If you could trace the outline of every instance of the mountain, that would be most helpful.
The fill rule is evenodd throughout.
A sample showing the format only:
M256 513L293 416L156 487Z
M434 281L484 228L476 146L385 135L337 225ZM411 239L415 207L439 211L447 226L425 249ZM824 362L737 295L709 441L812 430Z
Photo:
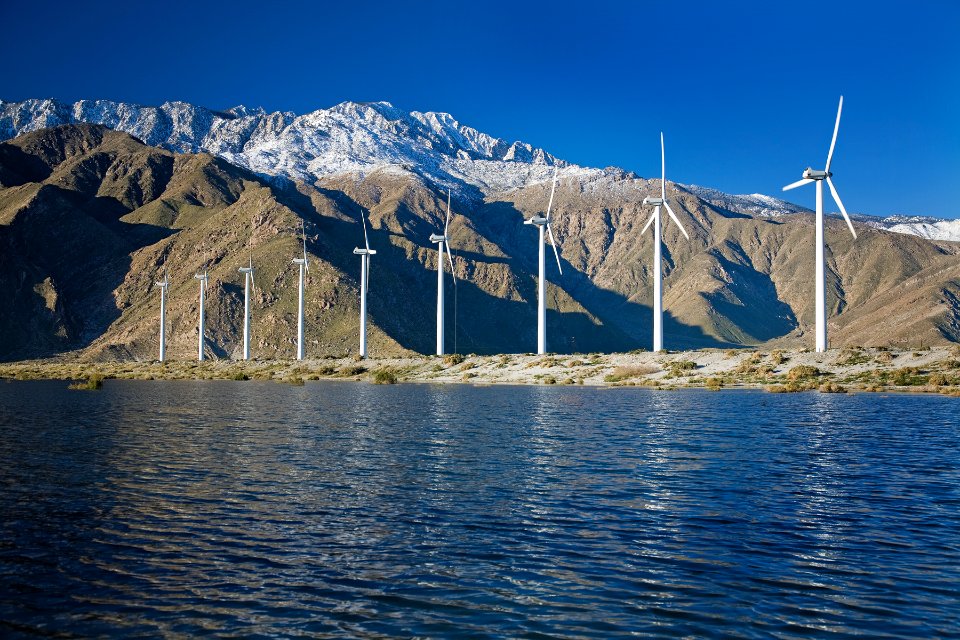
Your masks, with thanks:
M382 167L398 167L418 173L438 189L447 189L476 204L488 196L549 178L551 165L558 164L588 180L593 176L634 176L616 168L600 169L583 168L560 160L543 150L519 141L508 142L459 123L451 114L432 112L405 112L386 102L360 103L348 102L302 115L242 107L218 111L181 102L169 102L157 107L101 100L83 100L70 104L49 99L18 102L0 101L0 141L46 127L75 123L92 123L127 132L150 145L184 153L206 152L253 171L268 180L287 179L309 183L328 176L351 172L359 176ZM732 212L775 217L786 214L808 212L806 208L763 194L733 195L697 185L680 185L699 198ZM933 218L879 217L859 215L858 219L877 228L942 240L960 241L960 223Z
M19 359L77 351L86 358L156 358L159 296L154 284L169 269L168 346L170 358L195 358L198 293L194 273L209 269L208 349L212 357L236 357L241 347L242 279L237 271L252 255L257 271L254 305L254 353L261 357L293 357L298 274L289 261L299 253L298 227L304 220L312 265L306 286L308 356L341 355L356 351L359 261L351 250L361 242L360 211L368 213L372 248L370 350L374 356L433 350L436 252L428 235L442 225L446 199L438 184L444 160L429 166L436 174L403 165L379 164L301 179L255 171L206 152L176 153L100 125L74 124L37 129L0 145L0 359ZM460 159L455 162L511 165L507 178L461 184L454 197L451 239L458 284L448 291L448 337L460 352L525 352L533 348L536 330L536 237L522 220L544 209L549 193L548 162L560 165L555 227L564 268L562 277L548 266L548 347L559 352L628 350L649 346L651 323L651 234L639 234L649 214L641 207L643 198L660 190L659 180L646 180L618 170L582 169L536 153L532 162L507 159ZM812 340L812 219L800 209L772 214L778 206L759 198L721 206L709 192L667 182L667 192L692 240L686 241L671 222L665 228L665 335L668 348L807 344ZM934 343L960 340L960 245L889 232L858 222L859 239L854 243L841 220L827 219L828 304L832 344ZM525 171L530 182L510 186ZM748 205L769 209L746 213Z

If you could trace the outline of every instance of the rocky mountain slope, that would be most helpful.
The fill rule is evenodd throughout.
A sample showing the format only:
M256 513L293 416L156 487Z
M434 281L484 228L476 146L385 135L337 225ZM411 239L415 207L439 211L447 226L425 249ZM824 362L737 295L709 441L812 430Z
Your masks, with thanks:
M359 212L368 211L374 257L371 276L371 354L392 355L433 350L436 252L428 236L441 225L445 204L442 177L392 163L314 176L308 181L269 178L206 153L176 153L99 126L69 125L34 131L0 145L0 296L5 302L0 318L0 359L18 359L80 349L86 358L156 358L159 294L154 284L168 268L171 281L168 336L170 357L191 358L196 353L198 292L194 272L210 270L207 350L216 357L236 357L242 324L242 279L236 269L252 257L258 270L254 310L254 354L261 357L293 357L295 332L297 229L305 220L312 266L307 283L307 343L310 356L341 355L356 351L359 261L351 250L362 242ZM803 344L811 341L813 228L810 216L799 209L778 215L717 204L707 192L668 183L668 194L692 238L688 243L671 222L665 229L665 278L666 340L668 348L770 344ZM643 197L659 190L659 183L614 170L589 170L562 164L556 202L556 229L565 273L548 266L548 347L561 352L627 350L650 346L652 234L639 235L648 215L641 207ZM463 159L517 166L510 171L529 174L519 186L468 184L455 192L451 235L459 284L448 288L448 348L479 353L530 351L535 343L536 235L522 221L545 207L550 180L539 178L552 158L540 155L536 161ZM832 344L933 343L960 339L960 248L957 244L892 233L859 223L856 243L839 220L828 219L828 285Z
M438 189L451 189L463 199L478 203L485 197L549 178L551 166L556 162L586 179L604 175L616 178L624 173L614 168L604 170L573 166L530 144L501 140L462 124L449 114L432 112L405 112L385 102L367 103L348 102L302 115L237 107L221 112L182 102L169 102L157 107L102 100L82 100L71 104L50 100L29 100L21 102L0 102L0 142L34 130L70 123L93 123L129 133L148 144L179 152L207 152L268 178L311 183L318 178L345 173L363 174L387 166L401 167L418 174ZM739 213L774 217L808 210L777 198L761 194L733 195L697 185L683 185L685 189L716 207ZM903 216L877 217L860 215L856 218L874 227L941 240L960 241L960 225L955 221Z

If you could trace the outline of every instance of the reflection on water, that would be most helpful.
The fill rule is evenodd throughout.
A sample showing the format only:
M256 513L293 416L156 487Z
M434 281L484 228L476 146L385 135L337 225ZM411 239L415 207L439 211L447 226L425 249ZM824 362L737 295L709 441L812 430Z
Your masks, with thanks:
M960 635L960 450L956 400L939 397L685 392L539 387L488 387L317 383L300 387L256 382L108 382L100 393L69 392L62 383L0 383L0 635L130 635L491 636L611 637L620 635L769 637L854 636L930 637Z

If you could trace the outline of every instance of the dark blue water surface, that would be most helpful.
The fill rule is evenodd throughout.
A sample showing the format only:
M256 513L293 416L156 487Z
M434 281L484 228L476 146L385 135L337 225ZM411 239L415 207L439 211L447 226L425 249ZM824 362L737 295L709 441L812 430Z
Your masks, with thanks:
M0 382L0 635L418 637L615 637L627 635L709 637L960 637L960 400L942 397L584 389L311 383L301 387L255 382L107 382L101 392L70 391L60 382Z

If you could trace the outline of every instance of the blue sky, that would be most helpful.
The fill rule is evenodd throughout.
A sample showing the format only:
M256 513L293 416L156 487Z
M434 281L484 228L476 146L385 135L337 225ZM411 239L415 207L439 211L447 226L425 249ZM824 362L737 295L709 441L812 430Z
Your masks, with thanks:
M301 113L347 100L386 100L404 109L448 111L464 123L501 138L524 140L580 165L624 167L647 177L659 173L658 134L663 129L667 143L668 178L737 193L777 194L809 165L822 169L840 93L846 98L834 165L835 181L848 210L881 215L900 212L960 218L955 189L960 169L960 1L940 0L849 2L554 2L328 2L271 4L236 0L232 2L187 3L5 2L0 98L54 97L59 99L104 98L150 104L178 99L220 109L240 104ZM788 193L791 200L812 207L813 188Z

